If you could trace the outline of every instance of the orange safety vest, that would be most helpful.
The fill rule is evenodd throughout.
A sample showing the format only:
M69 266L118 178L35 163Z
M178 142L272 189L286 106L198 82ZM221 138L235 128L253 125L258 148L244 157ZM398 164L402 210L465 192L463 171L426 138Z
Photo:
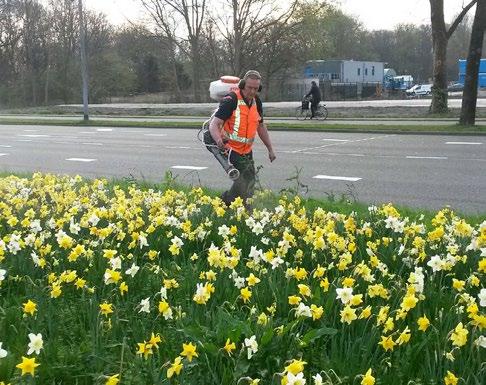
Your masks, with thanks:
M235 92L237 96L237 107L229 119L225 123L223 127L223 135L228 141L228 145L235 151L240 154L246 154L250 152L255 138L259 122L261 118L256 105L256 101L253 99L250 107L246 104L239 89Z

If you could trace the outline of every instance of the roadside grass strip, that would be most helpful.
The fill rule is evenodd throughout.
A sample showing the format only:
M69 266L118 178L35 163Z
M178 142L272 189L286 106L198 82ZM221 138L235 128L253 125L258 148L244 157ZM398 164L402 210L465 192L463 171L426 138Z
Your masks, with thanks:
M227 208L219 197L210 195L200 188L180 189L168 185L164 190L128 181L110 184L107 180L36 173L28 177L4 176L0 180L0 382L15 384L210 384L271 385L364 384L484 384L486 368L486 215L476 222L460 217L447 207L425 218L420 212L409 216L390 204L369 207L359 212L327 211L318 201L310 206L297 195L278 195L274 204L268 204L269 191L257 194L251 214L239 199Z

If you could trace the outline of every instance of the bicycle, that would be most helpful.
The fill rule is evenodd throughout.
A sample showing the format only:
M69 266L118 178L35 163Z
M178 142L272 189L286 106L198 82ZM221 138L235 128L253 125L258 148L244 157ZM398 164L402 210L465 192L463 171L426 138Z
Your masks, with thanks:
M301 106L297 107L295 115L298 120L303 120L310 119L312 112L310 107L310 103L309 99L304 98L302 102ZM314 118L321 121L326 119L328 116L328 111L324 104L319 104L316 109Z

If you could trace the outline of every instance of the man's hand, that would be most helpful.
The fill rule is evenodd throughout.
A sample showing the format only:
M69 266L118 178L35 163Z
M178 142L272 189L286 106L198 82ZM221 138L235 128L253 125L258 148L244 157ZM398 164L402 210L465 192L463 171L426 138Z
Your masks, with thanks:
M272 149L268 151L268 155L269 155L270 162L273 162L276 158L276 156L273 150Z

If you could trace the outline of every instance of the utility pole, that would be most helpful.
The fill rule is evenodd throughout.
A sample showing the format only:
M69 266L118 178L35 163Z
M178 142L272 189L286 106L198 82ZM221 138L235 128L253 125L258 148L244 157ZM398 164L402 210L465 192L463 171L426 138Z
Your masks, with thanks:
M82 0L78 1L79 20L80 26L79 25L80 43L81 69L82 77L83 99L83 119L85 122L89 121L88 102L88 74L86 53L85 34L85 27L83 13L83 5Z

